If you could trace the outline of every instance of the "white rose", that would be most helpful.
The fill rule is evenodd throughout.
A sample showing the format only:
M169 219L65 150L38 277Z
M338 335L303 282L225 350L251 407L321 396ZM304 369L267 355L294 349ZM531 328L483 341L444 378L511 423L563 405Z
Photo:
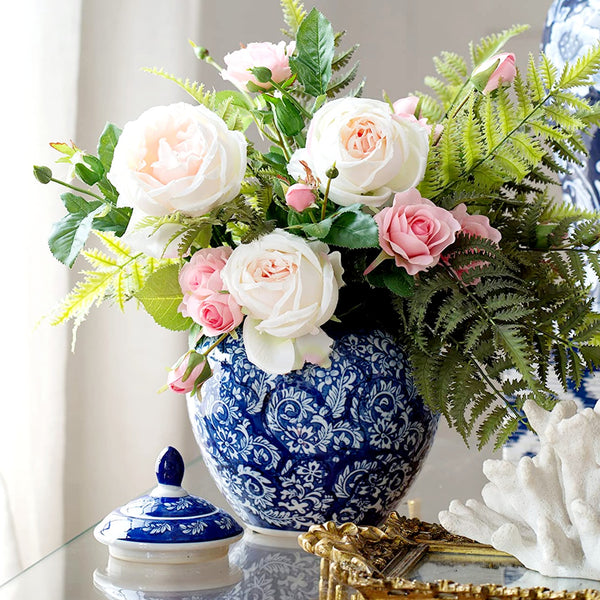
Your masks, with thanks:
M245 348L250 361L269 373L284 373L300 368L307 361L327 366L332 340L319 328L332 317L337 305L339 287L343 284L340 252L329 253L328 245L320 242L310 242L282 230L277 230L253 242L235 247L220 275L226 288L247 315L243 331Z
M333 202L343 206L359 203L376 207L385 203L394 192L401 192L417 185L423 177L426 168L429 145L429 133L414 120L393 114L391 107L386 102L359 98L342 98L327 103L314 114L307 135L306 147L295 152L291 158L288 171L296 180L306 178L305 170L300 161L305 161L320 182L321 191L325 190L327 182L326 172L335 164L340 175L331 181L329 197Z
M157 106L146 111L137 119L126 124L116 146L110 172L108 177L119 192L119 205L134 207L140 214L161 216L180 211L189 216L199 216L232 199L239 193L246 166L246 139L240 132L230 131L222 119L203 105L195 106L184 102L165 106Z

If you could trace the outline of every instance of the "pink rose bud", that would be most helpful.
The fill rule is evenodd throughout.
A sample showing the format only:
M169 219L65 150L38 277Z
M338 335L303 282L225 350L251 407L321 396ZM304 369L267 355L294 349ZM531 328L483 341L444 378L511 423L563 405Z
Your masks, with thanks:
M472 72L471 79L475 87L480 90L483 94L487 94L496 89L503 83L511 83L514 79L516 75L515 55L512 53L500 53L486 60Z
M455 241L456 234L460 229L460 225L450 212L436 205L428 199L422 197L414 187L407 191L396 194L392 206L384 208L374 217L379 228L379 242L382 249L386 254L394 258L397 266L405 268L408 274L412 275L435 266L439 261L442 252Z
M189 296L186 304L183 310L180 306L180 312L186 317L191 317L193 321L202 326L202 334L208 336L216 336L233 331L242 321L244 316L241 311L241 308L229 293L216 292L206 297L199 297L195 295Z
M285 199L287 204L299 212L303 211L310 206L315 203L315 191L310 185L302 183L296 183L289 187L285 195Z
M184 357L184 358L179 365L174 365L169 372L167 380L167 384L170 389L175 392L184 394L193 391L196 380L200 377L205 367L205 362L204 360L194 367L188 377L184 379L185 373L188 367L189 361L189 354Z
M419 97L411 95L397 100L393 103L394 114L398 117L416 122L429 132L432 130L432 126L428 123L428 119L421 116L421 110L418 115L416 113L419 101ZM443 130L443 126L439 124L435 124L434 131L436 138L440 136Z
M416 112L419 100L418 96L411 96L413 95L396 100L393 104L393 109L395 114L406 117L411 116L416 118L420 118L420 113L417 117Z
M295 41L288 44L282 41L277 44L265 42L250 43L239 50L227 54L224 58L226 68L221 73L222 78L233 83L238 87L247 89L248 82L252 82L253 84L266 90L272 87L271 83L262 83L248 70L258 67L267 67L271 72L271 79L277 83L287 80L291 75L291 70L289 64L289 58L295 48Z
M459 223L461 227L461 232L464 234L488 239L498 244L502 237L501 232L491 226L488 217L481 215L472 215L468 214L466 204L460 204L451 211L453 216Z

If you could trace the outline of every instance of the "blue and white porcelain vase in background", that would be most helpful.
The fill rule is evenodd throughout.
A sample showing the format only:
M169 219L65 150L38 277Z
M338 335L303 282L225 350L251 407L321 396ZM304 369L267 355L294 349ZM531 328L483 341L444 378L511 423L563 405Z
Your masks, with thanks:
M549 8L542 40L542 49L560 72L567 62L574 63L600 41L600 0L555 0ZM582 157L582 165L568 163L568 172L561 177L563 200L583 209L590 210L600 210L600 131L595 127L583 138L590 156ZM570 383L567 394L562 390L557 379L549 381L550 387L555 390L559 399L573 399L580 408L593 407L600 396L600 378L597 373L587 372L579 389ZM539 439L522 424L515 434L508 440L503 449L503 458L517 462L523 456L533 456L539 452ZM600 98L600 75L597 75L593 86L575 88L573 92L595 104ZM600 285L594 274L590 269L590 281L596 306L596 310L600 310Z
M269 375L247 360L242 338L229 337L209 355L213 376L202 386L201 399L188 396L188 408L195 435L208 468L221 491L243 522L253 530L265 533L305 531L312 524L328 521L379 524L393 510L417 474L432 444L439 419L424 404L416 392L407 359L401 347L389 334L375 331L367 333L343 333L335 338L329 369L311 364L285 375Z
M567 61L573 63L600 42L600 0L554 0L548 11L542 41L542 49L560 72ZM588 157L582 157L583 165L568 164L568 173L561 177L563 199L582 209L600 210L600 131L595 127L584 138L584 142L589 153ZM573 92L595 104L600 98L600 75L597 74L592 86L575 88ZM596 310L600 309L600 286L595 279L593 291L596 301Z

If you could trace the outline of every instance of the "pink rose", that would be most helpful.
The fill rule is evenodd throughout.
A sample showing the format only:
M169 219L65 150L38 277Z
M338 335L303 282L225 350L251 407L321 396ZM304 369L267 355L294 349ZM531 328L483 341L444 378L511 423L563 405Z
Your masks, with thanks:
M180 311L185 316L191 317L193 321L201 325L203 329L202 334L209 336L217 336L234 330L242 321L244 317L240 307L232 296L228 293L215 292L205 297L200 297L193 294L188 297L185 307Z
M220 72L224 80L230 81L238 87L246 88L249 81L266 90L272 87L270 83L260 83L249 70L256 67L265 67L271 70L273 82L279 83L288 79L291 75L291 70L289 64L289 57L295 49L295 41L288 44L282 41L277 44L268 42L250 43L239 50L227 54L224 59L227 68Z
M514 79L516 75L515 56L513 53L501 53L493 56L486 60L474 70L471 77L475 85L483 94L487 94L496 89L503 83L511 83ZM487 79L482 82L477 81L477 75L482 76L495 65L496 66Z
M502 237L501 232L491 226L488 217L481 215L472 215L468 214L466 204L460 204L451 211L453 216L459 223L461 227L461 232L467 235L480 237L488 239L498 244Z
M455 241L456 234L460 229L460 224L449 211L437 206L429 200L422 197L416 189L412 188L408 191L396 194L392 206L382 209L375 217L379 230L379 243L384 252L394 258L397 266L405 268L408 274L413 275L437 264L443 251Z
M183 305L187 302L186 297L189 295L197 295L203 297L224 289L220 274L228 259L232 252L231 248L224 246L223 247L202 249L194 253L190 261L183 266L179 273L179 283L184 296Z
M433 126L429 124L427 118L421 116L422 114L420 110L417 118L416 111L419 100L418 96L409 96L396 100L393 104L394 114L398 117L416 122L430 134ZM434 127L434 132L437 138L443 133L443 125L437 123Z
M468 214L466 204L460 204L451 211L453 215L461 226L461 233L469 236L473 236L488 239L498 244L502 237L501 232L491 226L488 217L481 215L472 215ZM462 281L464 275L474 268L482 267L488 265L487 261L476 260L467 265L454 269L455 274ZM480 282L480 278L474 278L469 285L476 285Z
M285 199L287 204L299 212L303 211L310 206L315 203L315 191L310 185L302 183L296 183L289 187L285 195Z
M205 361L203 361L195 367L192 370L188 377L184 379L184 376L189 364L189 355L186 355L180 363L173 366L169 372L167 380L167 384L170 389L177 393L188 393L193 391L196 380L200 377L205 366Z

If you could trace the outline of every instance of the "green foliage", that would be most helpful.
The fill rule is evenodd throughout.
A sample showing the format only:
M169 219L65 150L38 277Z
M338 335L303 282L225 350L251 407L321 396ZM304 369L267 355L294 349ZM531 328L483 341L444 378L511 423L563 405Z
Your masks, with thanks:
M472 65L476 67L499 52L510 39L528 30L530 26L524 25L516 25L500 33L491 35L481 39L477 45L471 43L469 46Z
M314 97L326 94L332 73L332 64L334 57L334 34L330 23L319 11L313 8L309 14L302 21L298 29L296 39L296 51L289 61L292 71L298 78L305 92Z
M170 330L181 331L189 329L193 323L190 318L185 318L177 311L182 301L183 296L178 278L180 268L178 264L171 264L157 270L150 274L142 288L135 293L135 297L141 302L146 310L152 317L157 324Z
M303 3L298 0L280 0L284 20L289 29L289 30L283 32L291 37L295 37L296 34L306 14Z
M559 76L554 66L542 54L537 64L531 56L526 77L519 71L512 88L502 86L486 96L472 91L464 63L453 54L445 53L434 61L439 76L426 80L438 97L437 109L434 98L422 96L426 114L442 115L443 132L431 149L426 174L419 187L421 194L447 207L455 196L475 187L483 193L491 192L509 180L519 189L537 189L536 184L550 181L549 174L561 172L562 168L552 159L556 151L562 160L577 161L583 148L581 133L597 119L597 113L568 89L587 81L600 64L600 46ZM477 64L498 50L499 46L522 28L516 27L498 36L492 36L473 49L473 61ZM539 164L544 164L545 173L541 173Z
M81 253L93 269L82 271L83 279L78 282L56 310L51 319L51 324L56 325L73 319L73 346L75 343L77 329L87 315L94 304L99 305L105 301L124 309L125 303L143 288L149 275L158 269L172 262L156 260L141 253L134 253L121 241L110 233L95 232L96 236L102 243L106 251L94 248Z

